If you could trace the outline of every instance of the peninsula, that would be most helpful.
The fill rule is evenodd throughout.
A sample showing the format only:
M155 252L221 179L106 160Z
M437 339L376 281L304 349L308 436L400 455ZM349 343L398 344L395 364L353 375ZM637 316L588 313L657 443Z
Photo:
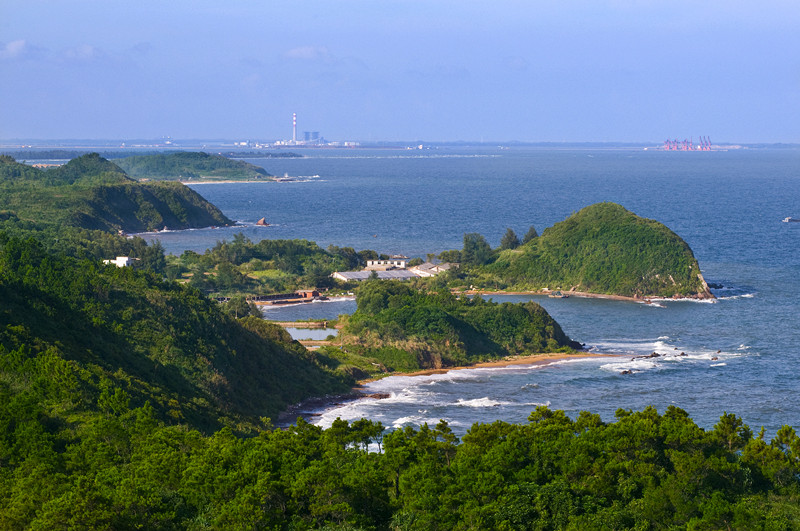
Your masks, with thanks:
M11 213L20 219L43 225L65 226L110 232L140 232L165 228L181 229L234 224L220 210L185 185L175 182L153 182L141 183L129 177L120 167L96 154L89 154L74 159L62 166L43 170L19 163L9 156L0 156L0 211Z

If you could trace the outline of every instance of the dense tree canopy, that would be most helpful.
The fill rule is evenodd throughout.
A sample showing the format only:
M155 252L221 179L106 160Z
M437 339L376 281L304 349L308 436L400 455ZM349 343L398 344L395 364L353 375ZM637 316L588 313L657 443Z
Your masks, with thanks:
M509 227L501 240L500 245L501 250L515 249L520 246L520 241L515 232Z
M467 266L479 266L487 264L494 259L494 253L484 236L477 233L466 233L463 238L463 247L460 256L460 264Z
M164 280L162 275L103 265L97 260L79 260L51 254L33 240L23 241L0 234L0 353L5 358L5 381L25 389L30 383L30 370L48 370L45 365L56 360L70 384L58 390L72 406L57 406L86 408L85 397L104 382L124 392L133 407L149 402L161 419L177 418L203 430L227 425L245 428L261 425L261 417L273 417L290 404L315 395L347 389L348 379L337 376L315 362L312 354L291 339L283 330L254 316L239 321L226 316L217 303L208 299L195 289Z
M533 225L532 224L524 236L522 242L522 244L526 244L539 236L537 231Z

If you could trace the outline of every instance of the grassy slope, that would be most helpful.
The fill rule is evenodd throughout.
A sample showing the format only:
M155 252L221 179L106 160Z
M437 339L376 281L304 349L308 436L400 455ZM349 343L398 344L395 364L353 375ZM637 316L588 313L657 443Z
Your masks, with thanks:
M253 179L265 179L271 177L263 168L243 161L233 160L220 155L213 155L202 152L179 152L179 153L132 156L116 160L115 163L127 172L130 176L140 179L144 178L161 180L192 179L196 178L219 180L232 179L236 180Z
M615 203L599 203L585 208L565 220L545 230L542 235L516 250L503 252L495 263L489 266L489 271L517 287L536 289L547 287L551 289L572 289L589 292L630 296L710 296L693 253L686 242L665 226L656 221L639 217Z
M165 226L174 229L231 224L230 220L193 190L178 183L136 183L114 164L96 155L85 155L55 169L44 171L19 164L6 156L0 160L0 210L14 211L20 218L43 224L62 225L109 231L123 230L131 232L159 229Z

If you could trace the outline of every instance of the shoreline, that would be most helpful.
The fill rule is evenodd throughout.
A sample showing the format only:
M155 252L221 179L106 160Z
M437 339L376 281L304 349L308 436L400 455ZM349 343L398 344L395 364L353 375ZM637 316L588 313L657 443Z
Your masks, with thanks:
M588 352L582 352L580 353L547 353L526 355L512 356L501 359L475 363L472 365L450 367L435 369L425 369L407 373L399 372L395 372L379 377L362 380L358 381L354 390L360 389L362 385L368 383L394 376L422 376L447 373L451 371L486 368L500 368L518 365L522 366L537 365L545 365L551 363L568 359L588 359L600 357L616 357L621 355L613 354L604 354Z
M490 299L492 295L513 295L548 296L556 291L559 291L568 297L574 297L611 300L644 304L652 304L659 301L678 301L687 300L691 301L704 300L713 300L717 298L712 295L710 298L696 296L676 297L652 296L641 297L633 296L635 297L609 294L603 294L569 290L545 290L511 291L467 290L455 293L457 294L488 296Z
M200 184L227 184L250 183L257 183L278 182L273 179L266 179L257 179L235 180L210 180L188 181L177 181L185 185Z
M590 298L616 300L628 302L649 303L651 298L639 298L627 296L607 294L599 294L587 292L583 292L568 290L540 290L518 291L510 291L502 290L498 291L478 290L467 290L460 293L471 295L478 295L491 297L491 295L511 295L548 296L556 291L560 291L566 298L571 297Z
M499 368L513 366L531 366L544 365L568 359L587 359L603 357L617 357L623 355L617 354L604 354L588 352L578 353L548 353L514 356L496 360L481 362L472 365L451 367L436 369L427 369L411 372L394 372L378 377L359 380L349 393L320 397L312 397L290 407L279 414L274 425L279 428L286 428L295 424L298 417L308 422L321 415L324 411L366 398L382 399L390 397L381 393L368 393L364 388L365 384L395 376L423 376L447 373L451 371L486 368Z

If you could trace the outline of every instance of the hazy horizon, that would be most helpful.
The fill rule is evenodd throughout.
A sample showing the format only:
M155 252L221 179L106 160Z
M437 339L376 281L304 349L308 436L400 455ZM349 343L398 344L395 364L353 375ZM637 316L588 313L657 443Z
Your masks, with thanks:
M704 3L609 0L546 4L512 0L493 3L403 0L379 2L359 0L217 4L208 0L111 4L97 0L52 2L5 0L0 14L0 139L204 139L269 140L290 139L292 114L297 112L298 132L317 131L328 140L368 142L613 143L659 143L666 139L710 137L713 143L800 143L800 57L800 4L784 0L761 3L713 0Z

